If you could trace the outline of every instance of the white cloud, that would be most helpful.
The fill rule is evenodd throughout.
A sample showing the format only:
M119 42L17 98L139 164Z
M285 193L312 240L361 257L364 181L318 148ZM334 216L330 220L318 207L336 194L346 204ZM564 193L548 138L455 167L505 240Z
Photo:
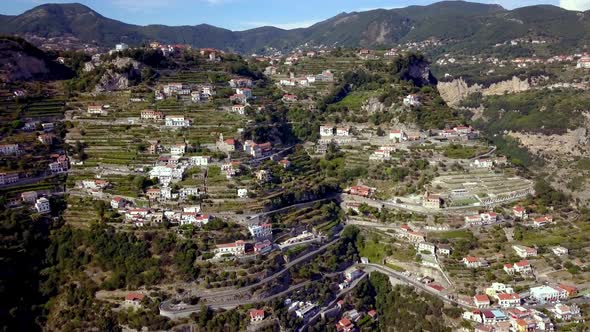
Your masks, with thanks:
M590 0L560 0L559 5L565 9L582 11L590 10Z
M241 22L242 26L249 28L253 28L265 26L271 26L287 30L299 28L305 28L317 23L317 21L305 20L307 21L302 21L282 23L274 23L263 21L257 21Z

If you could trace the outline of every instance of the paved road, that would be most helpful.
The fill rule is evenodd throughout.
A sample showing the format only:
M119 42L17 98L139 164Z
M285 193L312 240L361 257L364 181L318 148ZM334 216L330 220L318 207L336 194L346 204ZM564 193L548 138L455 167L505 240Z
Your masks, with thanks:
M288 263L279 271L270 276L263 279L255 283L241 288L225 290L221 291L217 290L208 290L201 293L195 293L195 296L199 297L203 300L207 301L208 298L215 297L229 297L246 292L252 289L268 283L282 275L295 265L305 261L323 251L340 239L340 233L338 233L333 240L310 252ZM161 303L160 308L160 314L169 317L184 317L199 310L200 305L196 305L180 307L175 308L170 300ZM212 307L234 307L240 305L261 301L249 299L247 300L225 301L221 304L210 301L209 302ZM293 286L289 288L297 288ZM264 299L268 300L269 298Z
M331 302L326 305L327 306L322 307L320 311L313 316L298 329L298 331L302 331L311 323L315 321L320 318L323 313L329 310L345 295L349 292L353 290L357 285L369 275L367 272L360 277L353 281L353 283L346 288L340 291Z
M277 213L292 209L300 208L315 204L316 203L324 201L332 200L339 197L340 194L336 193L324 198L314 200L300 203L268 211L252 214L246 214L238 216L244 221L249 221L247 220L257 221L258 218Z
M487 152L474 157L469 160L474 160L489 156L495 153L497 149L497 147L496 146L492 146L491 150L490 150Z

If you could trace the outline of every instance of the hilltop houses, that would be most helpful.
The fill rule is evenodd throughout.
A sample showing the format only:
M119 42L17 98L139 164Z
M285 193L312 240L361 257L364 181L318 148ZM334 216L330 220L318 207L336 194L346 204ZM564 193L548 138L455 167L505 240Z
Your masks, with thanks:
M230 87L235 88L251 88L253 84L252 80L247 78L234 78L229 81L229 83Z
M520 245L513 245L512 247L516 254L518 256L522 258L536 257L537 255L537 249Z
M35 208L39 214L46 214L51 212L51 210L50 203L48 199L44 197L43 197L36 199Z
M549 224L553 222L553 217L548 215L544 215L546 216L539 217L534 219L533 222L533 226L536 227L542 227Z
M227 255L239 256L245 254L245 247L246 243L242 240L239 240L232 243L230 243L220 244L216 245L216 249L214 251L218 256Z
M162 120L165 118L163 112L156 111L152 110L143 110L142 112L141 110L140 118L146 120L154 120L159 121L157 120Z
M471 256L467 256L462 259L463 264L467 267L470 268L478 268L482 267L488 264L485 264L483 260L479 258Z
M89 105L87 108L87 113L91 115L107 115L108 113L108 112L103 105Z
M254 142L255 141L248 140L244 142L243 147L244 152L245 152L255 158L259 158L268 156L273 153L272 152L272 145L268 142L259 144Z
M185 117L181 115L170 115L165 117L165 125L169 127L177 128L190 127L191 123L191 120L187 119L185 119Z
M321 125L319 131L321 137L329 137L334 135L334 128L333 126Z
M17 172L7 173L3 172L1 173L0 174L0 185L3 185L15 183L19 181L19 175Z
M423 197L423 207L433 209L438 209L442 208L443 201L440 195L436 194L432 194L428 192L426 192Z
M526 209L519 205L517 205L513 207L513 213L514 217L524 220L528 218L528 213L527 215Z
M253 238L258 240L259 239L265 239L271 237L272 237L272 224L268 223L264 223L266 224L252 225L248 226L248 229Z
M4 145L0 145L0 155L6 155L15 154L19 154L20 152L19 145L17 144L2 144Z
M400 142L408 140L408 138L405 132L401 130L391 130L389 134L389 139L396 141L396 142Z
M533 272L532 268L530 264L527 260L523 260L512 264L504 264L503 270L507 273L507 274L512 275L516 273L519 273L523 275L528 275L532 273Z
M282 98L282 101L286 103L291 103L296 102L298 101L298 97L296 95L290 94L284 94Z
M216 141L216 146L218 150L223 152L228 153L236 151L236 141L232 138L224 139L222 134L220 134L220 136L217 142Z
M364 186L351 186L349 190L349 194L364 197L369 197L374 193L375 189L370 187Z
M189 160L190 165L195 166L208 166L211 161L211 157L207 156L191 156Z

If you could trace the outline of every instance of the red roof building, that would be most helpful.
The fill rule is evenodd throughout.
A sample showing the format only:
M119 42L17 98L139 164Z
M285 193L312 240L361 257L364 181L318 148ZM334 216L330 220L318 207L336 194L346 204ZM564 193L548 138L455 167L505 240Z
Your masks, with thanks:
M265 311L263 310L251 310L250 313L251 322L254 322L261 321L264 319L265 315Z

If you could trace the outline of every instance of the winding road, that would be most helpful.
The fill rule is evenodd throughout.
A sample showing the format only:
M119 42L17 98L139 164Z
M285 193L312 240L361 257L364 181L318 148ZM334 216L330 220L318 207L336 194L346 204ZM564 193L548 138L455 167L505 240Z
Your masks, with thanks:
M268 298L258 300L256 299L239 300L231 301L224 300L219 304L211 299L221 297L233 297L268 283L287 272L290 268L322 252L330 246L336 243L340 238L340 233L337 233L333 240L310 252L287 263L282 269L271 275L253 284L239 288L220 291L212 290L205 291L201 293L196 292L195 296L199 297L208 304L211 308L232 308L241 305L259 302L262 300L267 300L280 296L276 294ZM170 299L161 303L160 308L160 314L172 318L177 318L189 316L192 312L198 312L200 305L174 305ZM278 294L285 294L303 286L300 284L292 287Z

